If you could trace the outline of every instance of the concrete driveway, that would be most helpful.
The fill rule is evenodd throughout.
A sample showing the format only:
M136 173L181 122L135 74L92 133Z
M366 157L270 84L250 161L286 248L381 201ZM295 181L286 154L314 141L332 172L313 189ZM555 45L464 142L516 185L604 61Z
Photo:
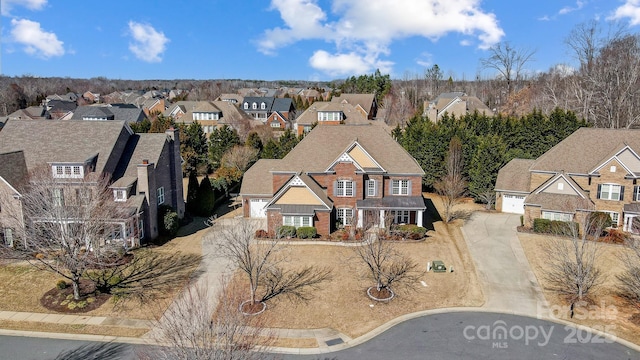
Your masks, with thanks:
M507 312L537 317L547 315L548 305L526 257L517 236L516 228L520 222L519 215L515 214L476 212L468 222L463 226L462 231L479 274L486 300L484 307L489 310L500 312Z

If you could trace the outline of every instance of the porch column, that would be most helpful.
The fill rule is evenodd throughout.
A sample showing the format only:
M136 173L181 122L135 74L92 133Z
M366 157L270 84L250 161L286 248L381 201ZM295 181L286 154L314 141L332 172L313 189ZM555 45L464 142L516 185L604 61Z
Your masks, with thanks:
M363 226L363 211L362 209L358 209L357 212L357 228L362 228Z
M423 212L422 210L418 210L417 213L417 219L416 217L417 226L423 227Z
M385 228L385 210L380 210L380 220L379 227L381 228Z

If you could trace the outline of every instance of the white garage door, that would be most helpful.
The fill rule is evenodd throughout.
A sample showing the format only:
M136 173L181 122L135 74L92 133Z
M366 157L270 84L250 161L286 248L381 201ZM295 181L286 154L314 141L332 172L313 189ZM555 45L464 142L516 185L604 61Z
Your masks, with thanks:
M509 213L524 214L524 202L525 196L517 195L512 195L504 194L503 197L502 208L502 212Z
M266 216L265 205L267 204L267 200L263 199L251 199L250 202L250 217L253 218L265 218Z

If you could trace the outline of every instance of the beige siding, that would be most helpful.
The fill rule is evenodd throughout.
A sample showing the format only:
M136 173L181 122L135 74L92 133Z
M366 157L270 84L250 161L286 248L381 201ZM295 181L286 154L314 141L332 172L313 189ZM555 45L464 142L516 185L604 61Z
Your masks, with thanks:
M365 168L369 168L378 167L375 163L359 146L355 146L349 153L349 154L361 167Z
M619 160L634 173L640 172L640 161L631 151L627 149L619 155L618 156Z
M544 193L562 194L567 195L579 195L564 178L560 177L554 181L544 189Z
M304 187L297 186L295 187L290 187L276 202L276 204L287 205L297 204L298 205L321 205L322 203L308 188Z

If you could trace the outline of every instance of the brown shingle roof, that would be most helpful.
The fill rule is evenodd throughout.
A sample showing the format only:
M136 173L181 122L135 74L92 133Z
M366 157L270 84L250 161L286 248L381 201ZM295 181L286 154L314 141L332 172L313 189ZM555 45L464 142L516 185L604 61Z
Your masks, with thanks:
M333 102L340 102L345 101L353 106L360 105L364 110L368 114L372 109L373 104L375 100L375 94L342 94L338 97L334 97L330 100Z
M369 125L354 126L350 125L343 125L339 126L316 126L283 160L282 170L289 170L297 172L301 170L307 173L317 173L324 172L355 140L390 174L414 174L423 175L424 171L413 157L385 131L384 127Z
M28 174L23 151L13 151L15 152L0 153L0 177L4 178L12 187L19 191L26 182Z
M300 125L310 125L318 121L318 112L343 112L345 118L344 123L354 125L366 124L370 122L367 118L352 105L348 103L330 102L314 102L311 106L300 115L295 121Z
M529 192L530 182L530 178L529 167L533 164L535 160L525 159L513 159L499 170L496 182L495 189L497 191L502 191Z
M558 172L563 171L570 174L586 174L605 161L625 144L629 145L636 153L640 153L640 130L613 129L580 128L575 132L541 156L532 164L531 171L551 171Z
M583 199L577 195L569 195L550 193L540 193L538 194L532 194L526 197L525 201L525 205L530 206L540 206L544 210L549 210L567 212L575 212L577 206L579 209L594 209L595 207L594 203L589 199Z
M124 121L58 121L36 120L30 121L8 120L0 134L0 153L23 150L26 164L29 170L44 163L57 162L81 163L97 155L96 172L101 173L117 142L118 138L123 131L127 131Z
M240 195L262 195L270 197L273 195L273 185L272 176L270 171L277 169L277 166L281 163L281 159L260 159L244 173L240 191Z

